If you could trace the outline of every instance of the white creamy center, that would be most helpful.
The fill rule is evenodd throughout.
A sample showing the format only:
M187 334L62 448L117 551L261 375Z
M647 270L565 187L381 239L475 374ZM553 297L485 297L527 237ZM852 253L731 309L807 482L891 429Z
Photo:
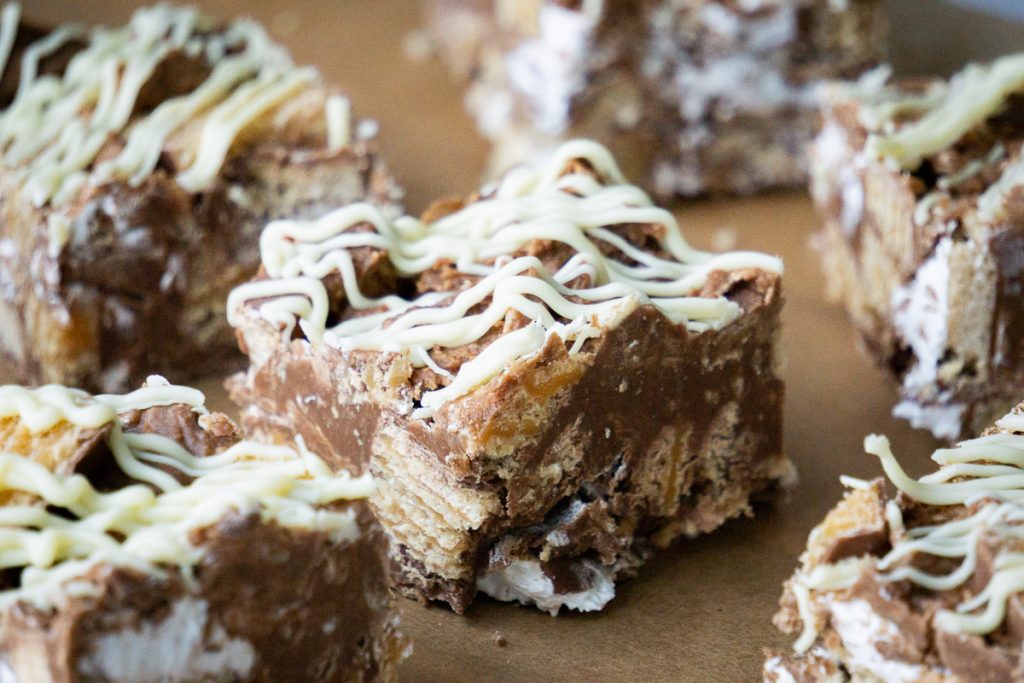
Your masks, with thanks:
M486 572L478 578L477 586L480 591L498 600L519 602L524 605L532 605L555 616L562 607L584 612L601 610L615 595L614 578L608 568L589 560L581 561L580 567L591 584L587 590L571 593L559 593L555 591L554 583L537 561L516 560L503 569Z
M79 664L79 672L83 675L116 683L181 683L212 677L221 677L229 673L240 679L248 678L255 661L255 651L251 643L237 638L230 638L219 624L210 629L208 622L208 604L204 601L186 597L174 602L169 614L160 619L143 621L137 628L108 633L96 639Z

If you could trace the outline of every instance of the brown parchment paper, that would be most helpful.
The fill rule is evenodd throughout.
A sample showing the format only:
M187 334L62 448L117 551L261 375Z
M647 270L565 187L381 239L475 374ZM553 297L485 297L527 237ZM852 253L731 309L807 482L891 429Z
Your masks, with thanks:
M919 471L935 443L888 416L895 392L854 347L853 333L840 310L822 299L823 276L809 242L816 222L809 202L800 192L749 199L681 203L676 212L689 241L703 248L752 248L778 254L785 259L786 439L788 452L799 468L801 482L788 499L758 510L756 518L733 521L711 536L683 543L655 558L635 579L621 584L616 598L601 614L552 616L482 598L463 616L406 601L403 606L404 623L416 650L401 672L403 681L758 681L763 647L789 646L770 624L783 579L792 571L808 532L840 495L839 473L874 477L881 469L861 448L864 434L877 430L891 436L898 455L916 456ZM351 95L356 112L379 120L381 149L407 190L407 206L418 212L434 197L467 193L476 187L486 150L461 106L461 94L436 62L415 63L407 57L402 45L419 20L415 0L208 0L197 3L208 12L227 18L242 14L256 17L292 49L297 62L315 64ZM930 16L942 26L996 31L997 36L1021 36L993 23L953 11L942 14L936 0L894 1L899 57L912 60L924 28L920 18ZM127 0L22 0L27 17L42 21L123 22L138 3ZM217 377L203 383L213 405L230 410Z

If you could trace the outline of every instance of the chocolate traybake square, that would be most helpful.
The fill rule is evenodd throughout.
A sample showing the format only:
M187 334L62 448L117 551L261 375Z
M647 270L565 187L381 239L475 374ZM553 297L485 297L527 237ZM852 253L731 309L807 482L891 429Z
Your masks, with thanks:
M811 534L799 568L787 583L775 623L786 633L798 636L794 653L768 653L763 676L766 683L870 681L940 683L1009 683L1024 679L1024 415L1024 403L1000 419L980 437L933 452L939 469L917 480L905 474L886 438L872 434L865 441L866 451L879 458L888 480L845 479L848 493Z
M335 474L309 450L239 440L239 428L224 415L205 411L203 393L154 377L141 389L126 395L90 395L58 385L29 389L11 384L0 388L0 677L6 681L106 681L117 683L188 681L391 681L409 646L397 627L386 567L386 539L364 499L374 488L370 475Z
M1024 267L1024 191L1024 54L1006 56L988 65L970 65L949 81L888 82L886 71L875 72L855 83L833 85L823 95L825 124L812 150L812 194L824 220L820 243L831 297L842 302L868 351L899 381L901 398L893 413L948 440L975 435L1016 403L1024 380Z
M18 4L6 4L0 18L0 350L12 358L24 382L54 382L110 391L136 386L152 371L175 379L228 372L243 365L223 310L230 288L254 275L259 263L258 233L270 218L313 215L360 198L389 205L399 194L366 138L367 128L351 118L348 100L325 85L314 68L300 67L251 20L219 24L190 9L160 5L137 10L128 25L117 29L64 26L46 32L20 21Z
M369 458L380 486L371 503L390 538L396 586L408 596L446 602L461 613L479 590L502 600L516 600L548 611L601 609L615 594L614 583L674 540L712 531L729 518L750 513L751 500L793 477L782 451L782 400L778 349L781 263L774 257L746 252L712 255L689 247L671 213L654 205L643 191L626 183L609 151L592 141L570 141L542 165L518 169L471 198L440 200L420 218L389 219L367 203L345 207L318 220L273 222L263 233L261 275L234 291L227 307L251 367L230 382L232 397L242 408L242 426L262 441L289 442L297 436L334 467L345 467L349 457Z
M544 157L566 138L591 137L612 149L626 174L660 197L750 192L801 185L807 176L805 148L816 131L819 118L813 92L823 80L854 78L878 64L885 51L888 24L882 0L622 0L614 2L587 0L425 0L427 34L455 78L466 87L465 102L483 135L492 141L491 171L500 172L517 163Z

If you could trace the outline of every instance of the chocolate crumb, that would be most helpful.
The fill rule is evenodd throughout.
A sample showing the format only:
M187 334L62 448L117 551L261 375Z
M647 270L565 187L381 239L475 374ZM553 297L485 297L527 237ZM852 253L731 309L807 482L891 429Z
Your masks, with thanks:
M508 642L504 632L498 630L493 633L492 639L495 645L499 647L503 647L507 646Z

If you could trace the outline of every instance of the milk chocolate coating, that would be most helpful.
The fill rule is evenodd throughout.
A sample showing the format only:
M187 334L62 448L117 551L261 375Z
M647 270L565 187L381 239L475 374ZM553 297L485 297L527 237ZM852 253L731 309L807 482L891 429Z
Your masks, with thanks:
M522 368L508 371L478 391L440 409L431 421L413 420L364 390L339 389L359 367L387 368L388 355L362 351L346 357L327 346L310 349L298 340L279 347L265 362L230 382L232 398L243 406L243 426L264 438L288 441L298 434L334 466L362 472L367 462L379 477L388 478L375 463L374 438L384 429L404 433L414 449L456 487L488 492L502 500L500 513L488 517L465 538L459 561L466 571L462 579L434 575L401 541L392 547L395 586L404 594L424 600L442 600L461 613L476 594L476 577L521 558L539 562L560 594L589 589L580 560L595 559L617 576L628 576L657 548L668 546L675 538L713 531L740 504L774 487L783 475L781 409L785 388L775 372L774 345L781 300L778 277L759 271L713 274L701 295L730 297L744 309L739 320L721 330L695 334L675 324L650 304L641 306L589 344L586 368L567 374L557 408L538 425L526 424L521 416L544 369L571 362L564 344L551 342ZM522 437L511 462L482 456L469 449L468 439ZM686 432L670 450L677 463L656 455L660 435L669 428ZM711 452L710 463L690 466L674 492L665 488L689 459ZM564 476L552 486L541 474L552 466L564 467ZM413 373L408 391L415 395L422 375ZM571 443L582 459L570 461L564 443ZM564 541L556 548L544 540L560 532ZM455 357L447 352L438 356L450 367Z
M812 195L823 221L820 243L827 273L827 294L844 305L863 347L892 380L902 384L921 360L898 322L893 295L898 289L910 286L943 240L961 253L950 256L948 281L931 284L948 292L948 309L940 313L945 330L937 368L916 388L901 387L901 398L916 409L961 413L939 436L952 441L977 435L1018 400L1024 369L1021 339L1024 334L1024 192L1019 187L1009 193L1005 215L993 220L977 214L978 198L997 181L1007 166L1018 161L1024 134L1024 98L1012 95L1000 113L976 125L954 144L924 159L918 169L898 171L875 159L860 165L852 159L863 150L868 133L858 118L863 102L838 98L825 100L823 111L829 130L846 139L832 161L827 153L812 155ZM983 163L980 171L949 190L923 221L914 215L921 199L938 190L939 177L954 177L972 163L985 161L998 143L1007 150L1001 161ZM895 85L904 95L920 92L929 83L916 80ZM924 416L918 425L936 430L935 420ZM856 189L863 190L862 206L857 209Z
M152 573L100 563L79 580L93 587L88 594L66 598L51 609L41 609L23 600L0 612L0 667L8 666L18 680L68 682L106 680L97 652L103 639L163 628L178 605L199 603L205 606L206 622L184 626L200 632L213 653L224 641L241 642L255 655L244 676L226 669L202 680L344 682L393 680L408 647L392 607L386 567L386 538L365 501L335 503L334 510L353 512L356 532L353 540L333 540L327 532L281 526L256 514L232 513L193 533L191 541L203 554L188 579L175 567L160 567ZM158 434L175 440L199 456L216 454L239 440L238 429L225 415L213 414L201 418L186 405L174 405L130 412L121 419L127 432ZM92 438L98 430L86 430L88 437L74 459L75 465L99 489L112 490L133 482L113 462L104 439ZM180 672L162 672L156 659L149 680L163 680ZM15 574L3 587L18 587ZM185 639L184 632L167 636ZM183 484L189 479L176 471Z
M967 579L951 588L931 587L913 580L894 580L891 574L909 566L930 576L947 576L959 567L963 558L932 554L925 546L880 569L881 558L887 557L892 545L879 537L888 524L879 525L877 510L896 505L906 531L887 529L905 544L915 529L928 528L969 517L994 500L981 497L967 504L935 506L916 501L903 492L891 493L877 480L868 487L852 489L810 536L800 573L786 584L774 622L784 632L795 636L804 629L804 616L793 583L826 565L850 560L857 574L849 587L811 588L807 609L819 620L817 637L810 650L802 654L767 653L764 674L766 682L779 683L792 679L800 682L822 680L849 681L872 675L885 679L888 672L900 671L905 679L921 680L992 681L1019 681L1024 675L1022 648L1024 641L1024 603L1020 594L1009 595L1003 620L990 632L979 635L942 630L935 619L939 610L954 611L967 600L988 588L995 572L997 558L1005 551L1017 552L1020 542L1011 534L983 529L975 538L974 557Z
M90 573L87 581L98 586L99 596L76 599L56 611L40 611L24 603L0 614L0 662L7 662L24 680L79 681L97 680L81 668L103 637L160 625L179 600L189 598L205 602L208 607L206 628L222 627L229 638L251 644L256 660L244 679L224 674L210 680L346 682L388 680L402 647L394 614L390 611L386 572L381 571L384 543L367 505L355 502L362 536L341 548L323 533L288 529L252 517L230 516L196 535L205 556L195 571L196 584L189 584L174 570L161 577L102 565ZM18 669L31 659L33 668Z
M210 187L198 193L185 190L175 179L180 162L166 149L153 172L136 186L122 180L90 181L67 208L34 207L21 190L17 167L0 168L0 245L0 324L0 349L10 355L23 382L37 384L52 382L115 393L138 385L150 374L159 373L174 381L229 373L244 366L223 310L230 289L253 276L259 267L258 237L267 222L280 218L311 218L343 204L363 200L391 206L400 193L369 143L357 140L344 149L329 151L323 134L298 121L288 133L272 130L258 139L235 145ZM173 50L166 55L143 85L132 116L143 117L161 103L192 91L208 77L214 64ZM21 52L40 32L23 26L0 89L0 102L14 95ZM72 42L40 64L42 73L61 74L82 43ZM57 214L66 218L70 224L68 242L55 251L50 244L48 221ZM126 143L122 135L111 135L96 163L118 154Z

